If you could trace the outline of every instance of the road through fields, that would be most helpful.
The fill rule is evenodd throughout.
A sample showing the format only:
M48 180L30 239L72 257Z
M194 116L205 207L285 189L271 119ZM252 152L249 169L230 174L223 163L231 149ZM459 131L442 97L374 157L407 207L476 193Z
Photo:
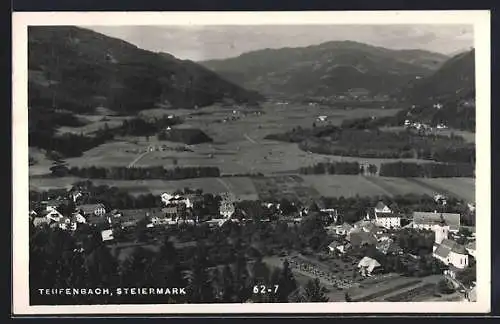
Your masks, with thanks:
M149 149L148 151L142 153L135 158L128 166L128 168L130 168L134 167L135 164L147 154L149 153Z

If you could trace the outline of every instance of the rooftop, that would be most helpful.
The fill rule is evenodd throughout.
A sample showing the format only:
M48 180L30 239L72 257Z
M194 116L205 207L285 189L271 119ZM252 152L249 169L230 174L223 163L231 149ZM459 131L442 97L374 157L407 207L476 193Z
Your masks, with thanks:
M447 257L450 252L453 252L459 254L464 254L464 255L468 254L464 246L460 244L455 241L448 239L444 239L441 243L437 248L434 253L442 257Z
M389 213L379 213L377 214L377 218L401 218L401 215L391 212Z
M458 230L460 226L460 214L454 213L446 213L424 212L413 212L413 223L417 225L421 224L434 225L439 225L443 220L450 228Z
M85 213L93 213L96 209L101 208L105 208L105 207L102 203L99 203L95 204L85 204L77 206L77 209L81 210Z
M358 265L358 267L368 267L373 269L373 268L381 266L381 264L376 260L372 258L365 256L360 261Z
M385 209L383 208L388 208L388 206L382 201L380 201L376 204L375 209L380 210Z

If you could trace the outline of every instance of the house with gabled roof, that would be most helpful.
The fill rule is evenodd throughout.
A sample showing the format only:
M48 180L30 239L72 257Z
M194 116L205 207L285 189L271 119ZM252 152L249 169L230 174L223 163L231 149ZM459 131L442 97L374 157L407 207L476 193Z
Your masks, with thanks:
M98 204L88 204L80 205L76 208L85 216L91 216L89 215L96 216L103 216L106 214L106 210L105 206L101 203L96 203Z
M46 218L50 220L55 222L59 222L60 220L64 218L64 216L56 209L50 209L45 215Z
M376 260L367 256L366 256L362 258L358 264L358 267L360 272L362 276L371 276L372 272L377 268L381 268L381 264Z
M365 219L367 220L371 220L377 225L388 229L397 228L401 228L401 216L398 214L393 212L383 201L379 201L374 208L368 208Z
M392 211L383 201L379 201L374 208L374 210L375 214L380 213L392 213Z

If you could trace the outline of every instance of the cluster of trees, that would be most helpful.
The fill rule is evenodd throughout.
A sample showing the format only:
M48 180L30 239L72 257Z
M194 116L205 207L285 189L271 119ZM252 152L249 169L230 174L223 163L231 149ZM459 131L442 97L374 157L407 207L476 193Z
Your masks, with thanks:
M415 134L409 131L393 132L381 131L378 127L385 123L385 119L380 119L362 118L364 119L345 120L341 127L330 125L305 129L299 127L289 132L281 134L270 134L266 138L275 140L298 143L301 150L322 154L371 158L417 158L442 162L475 163L475 144L467 143L462 137L458 136L428 135L430 136Z
M475 165L462 163L424 163L404 162L398 161L400 162L386 163L381 163L379 175L381 176L394 177L426 177L430 178L441 177L475 177Z
M434 274L442 274L447 266L443 263L432 256L432 247L434 240L434 236L426 232L420 233L417 231L406 231L399 232L396 238L396 243L403 249L404 254L391 253L385 254L377 250L375 246L362 246L350 251L349 255L358 259L368 256L378 261L381 265L385 273L398 273L406 276L419 277L428 276ZM412 254L417 257L412 257L407 254ZM345 259L347 256L343 256Z
M68 174L79 177L93 179L133 180L141 179L152 179L175 180L191 178L212 177L220 177L220 171L218 167L207 166L193 167L176 167L172 169L166 169L162 166L150 167L135 167L131 168L123 167L98 167L92 166L90 167L72 167L68 170Z
M341 130L339 127L332 125L327 125L317 126L313 124L313 128L303 128L300 126L297 127L288 132L276 134L270 134L265 137L267 139L295 143L299 143L309 138L319 138L329 136L338 136Z
M213 139L209 137L206 133L199 129L189 128L181 129L177 128L173 128L169 130L162 129L157 135L158 140L166 140L168 141L186 143L184 144L192 145L209 142L213 142Z
M306 167L301 167L298 171L302 174L348 174L353 175L360 174L363 170L358 162L320 162L312 166Z
M433 231L419 231L411 229L404 229L399 231L396 239L396 243L402 248L405 253L409 253L418 256L422 256L432 254L433 250L433 246L435 239L435 235Z
M123 121L121 127L117 128L117 132L123 136L127 135L132 136L150 136L156 134L169 126L173 126L179 124L183 122L181 118L175 116L171 118L165 115L159 118L154 118L147 120L143 118L137 117Z
M475 163L475 148L474 144L465 143L462 137L432 136L421 136L407 132L383 132L378 129L359 130L355 129L348 129L341 132L338 138L310 137L299 143L299 148L305 151L310 151L315 153L346 156L354 156L368 158L415 158L442 162Z
M112 139L114 134L105 128L98 131L91 136L87 135L67 133L63 134L57 134L57 128L61 126L66 126L75 127L84 126L85 122L81 119L70 113L57 111L51 108L41 109L29 109L29 146L44 149L50 152L58 152L67 157L74 157L79 156L85 151L102 144Z
M60 135L55 134L55 132L48 130L35 130L29 133L29 146L44 149L48 151L54 151L59 153L66 157L74 157L81 156L86 151L92 148L100 145L114 138L112 132L100 132L95 134L95 136L86 136L82 134L77 134L67 133Z
M212 230L199 226L196 232L190 233L198 238L194 247L176 247L167 232L157 243L158 247L157 252L136 246L125 258L120 258L117 250L102 243L99 233L96 229L88 226L81 226L73 233L48 227L30 228L30 303L35 304L93 304L142 303L223 303L262 302L312 302L327 301L324 288L320 286L318 281L311 280L301 290L286 260L281 267L271 268L262 261L263 254L249 243L257 241L254 237L264 232L269 233L274 229L268 224L249 224L250 228L229 223L221 228ZM38 293L38 288L55 287L72 287L76 288L105 287L112 291L117 287L186 287L187 295L183 296L151 295L85 295L67 296L61 295L43 296ZM272 293L259 289L256 293L254 287L262 285L273 288ZM284 234L285 228L280 228L278 232ZM258 230L252 226L261 226ZM84 250L78 253L80 246Z

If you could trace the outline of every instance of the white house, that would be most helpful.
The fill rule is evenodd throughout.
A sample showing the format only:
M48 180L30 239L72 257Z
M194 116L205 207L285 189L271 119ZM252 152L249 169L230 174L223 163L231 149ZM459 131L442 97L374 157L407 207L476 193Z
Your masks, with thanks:
M114 239L113 232L113 230L111 229L107 229L102 231L101 232L102 241L110 241Z
M366 256L362 259L361 259L358 265L359 270L362 276L371 276L371 273L377 268L381 266L381 264L376 260Z
M435 238L435 242L433 248L433 256L447 265L451 265L459 269L462 269L468 266L468 253L465 247L456 242L452 240L448 239L448 235L450 228L444 221L434 227Z
M86 218L82 215L79 213L73 213L73 220L77 223L86 223Z
M399 215L392 213L376 213L375 216L375 224L378 226L383 227L388 229L395 228L400 228L401 226L401 218Z
M64 218L62 214L58 211L56 209L52 209L48 211L48 213L44 216L48 219L53 221L58 222Z
M98 216L104 216L106 213L106 209L104 205L100 203L96 204L86 204L78 206L78 208L84 215L91 216L89 215Z
M368 209L366 217L366 220L372 220L377 226L386 228L390 229L391 228L397 228L401 227L401 217L397 214L393 213L393 212L386 204L381 201L379 201L376 206L372 210Z

